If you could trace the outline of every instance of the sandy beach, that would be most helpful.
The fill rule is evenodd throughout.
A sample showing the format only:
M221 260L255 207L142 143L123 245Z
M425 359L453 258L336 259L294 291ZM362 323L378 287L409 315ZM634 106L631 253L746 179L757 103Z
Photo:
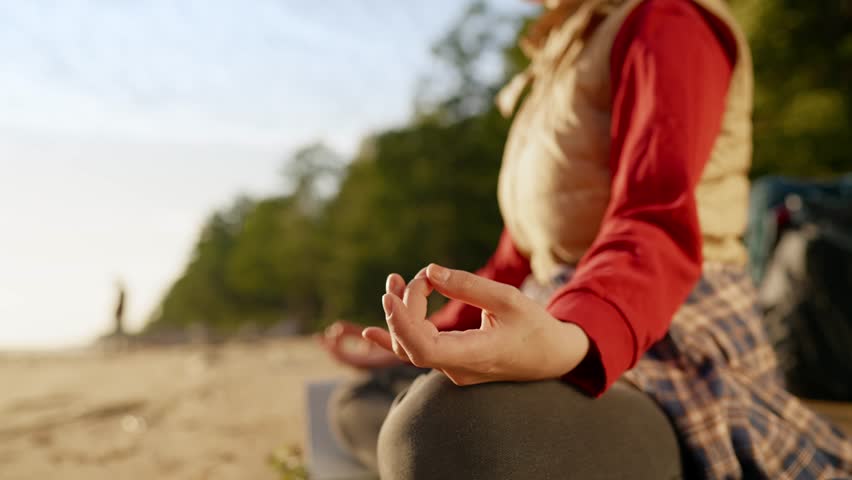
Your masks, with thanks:
M303 413L305 381L351 376L355 373L334 364L309 338L214 346L183 346L143 348L122 353L108 353L96 350L43 354L0 354L0 476L3 480L84 479L276 479L275 473L267 464L267 455L279 448L303 444L305 436ZM852 406L822 403L817 405L852 432Z
M282 447L302 444L305 432L302 414L304 408L303 385L307 379L334 378L353 374L330 361L307 339L209 347L193 346L149 348L123 353L106 353L93 350L50 354L17 354L0 356L0 478L5 480L66 479L276 479L266 460L270 452Z

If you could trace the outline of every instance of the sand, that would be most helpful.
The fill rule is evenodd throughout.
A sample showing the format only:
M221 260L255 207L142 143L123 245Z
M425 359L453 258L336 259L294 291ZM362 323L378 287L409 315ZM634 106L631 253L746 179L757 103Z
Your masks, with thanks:
M353 374L333 363L307 339L212 347L170 347L150 348L121 354L87 351L56 354L21 354L0 356L0 478L5 480L48 479L276 479L265 458L275 449L304 442L303 385L307 379L337 378Z
M0 480L87 479L276 479L274 472L266 463L267 455L281 447L304 444L304 385L306 381L354 376L354 372L334 364L310 339L297 339L211 347L191 346L147 348L123 353L107 353L95 350L49 354L0 354ZM852 405L823 403L817 406L840 421L852 432Z

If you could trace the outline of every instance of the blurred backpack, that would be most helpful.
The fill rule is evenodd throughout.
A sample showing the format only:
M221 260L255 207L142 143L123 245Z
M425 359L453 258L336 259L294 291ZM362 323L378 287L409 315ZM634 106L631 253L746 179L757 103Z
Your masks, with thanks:
M831 183L805 183L775 178L764 179L756 183L753 193L752 220L748 241L752 256L752 272L759 286L759 296L767 332L777 352L781 369L792 392L805 398L852 401L852 175Z

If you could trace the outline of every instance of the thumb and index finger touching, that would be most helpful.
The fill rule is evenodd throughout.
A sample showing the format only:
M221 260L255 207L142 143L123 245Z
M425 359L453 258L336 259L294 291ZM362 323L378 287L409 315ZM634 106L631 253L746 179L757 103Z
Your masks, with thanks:
M449 269L435 264L431 264L419 272L408 286L400 275L394 274L389 276L386 285L387 294L383 297L386 313L390 318L392 311L397 310L396 318L389 322L389 327L406 337L417 341L419 337L432 334L433 326L421 324L419 320L425 320L428 298L433 289L445 296L496 313L510 309L517 304L518 291L511 286L487 279L466 271ZM393 350L394 339L388 331L378 327L369 327L363 331L363 337L389 350Z
M386 294L381 298L386 317L388 330L375 327L369 327L363 331L363 337L391 351L401 358L411 360L412 351L416 357L421 357L424 351L438 333L436 326L426 319L429 296L433 290L432 284L427 277L426 268L423 268L407 286L399 274L393 274L388 277L386 284Z
M422 270L407 286L401 299L395 294L390 292L383 296L382 300L393 345L398 356L402 350L414 364L419 364L417 358L423 358L438 331L434 325L426 319L428 298L433 288Z
M362 331L362 336L366 339L372 341L380 346L392 351L393 342L388 331L382 328L376 327L368 327ZM386 280L386 293L397 297L401 300L405 298L407 294L408 287L402 276L396 273L391 273ZM425 267L415 277L415 279L420 278L425 276ZM383 299L383 306L385 302L392 303L391 299ZM387 306L385 306L386 315L388 311ZM427 292L424 296L428 296Z

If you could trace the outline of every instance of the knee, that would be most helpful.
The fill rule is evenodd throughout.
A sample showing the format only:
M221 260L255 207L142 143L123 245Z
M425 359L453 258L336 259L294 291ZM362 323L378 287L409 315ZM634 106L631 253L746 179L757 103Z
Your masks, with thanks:
M419 379L391 411L382 427L378 444L379 468L383 478L402 479L463 478L467 479L516 478L564 478L568 471L575 478L674 478L679 470L678 445L671 426L653 402L643 394L628 387L618 386L599 399L593 399L558 381L526 383L495 383L463 387L456 386L442 374L434 372Z
M329 398L327 408L327 414L331 428L340 441L346 442L347 432L353 429L358 420L357 410L359 409L359 396L360 383L356 383L352 382L339 385L333 392Z
M503 478L500 472L490 471L488 457L506 454L498 450L506 447L505 442L500 441L501 435L505 441L504 419L496 410L501 402L496 402L493 393L505 386L498 384L489 384L464 387L455 386L446 376L438 372L433 372L418 379L392 409L381 429L378 445L378 455L381 477L390 479L479 478Z
M332 432L342 447L366 466L375 469L376 465L376 443L381 425L390 406L392 399L387 393L376 390L367 382L355 382L339 386L329 399L327 414Z

